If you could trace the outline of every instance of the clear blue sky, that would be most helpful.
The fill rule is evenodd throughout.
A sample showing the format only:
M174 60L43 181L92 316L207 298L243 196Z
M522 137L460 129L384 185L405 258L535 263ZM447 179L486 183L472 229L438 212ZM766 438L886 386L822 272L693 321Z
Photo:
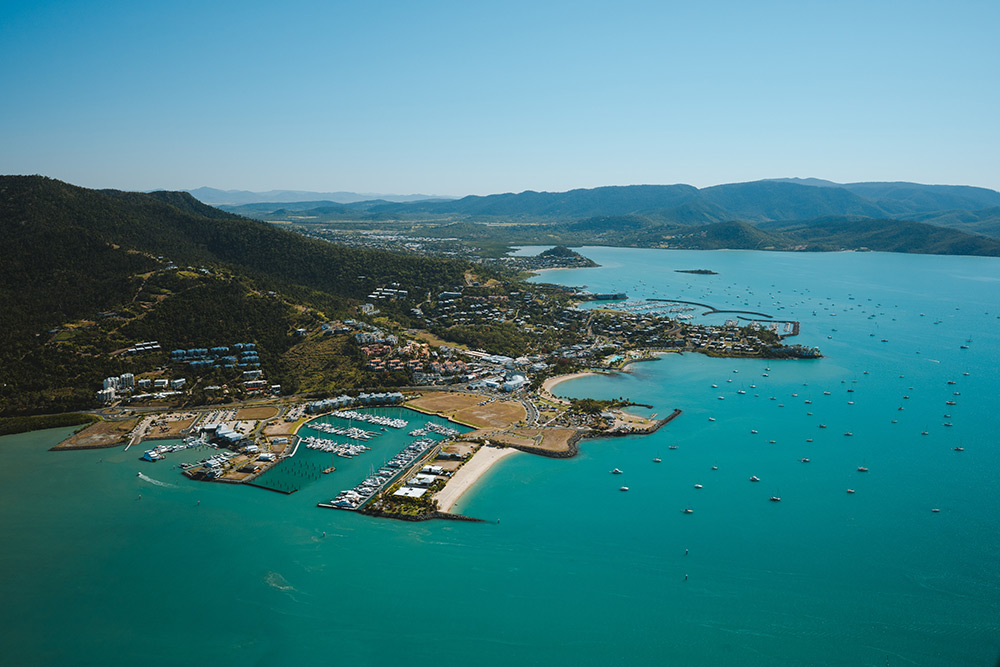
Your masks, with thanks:
M282 189L459 195L645 183L707 185L772 177L813 176L837 181L902 180L1000 187L1000 1L716 2L377 2L180 2L5 0L0 5L0 173L43 174L88 187Z

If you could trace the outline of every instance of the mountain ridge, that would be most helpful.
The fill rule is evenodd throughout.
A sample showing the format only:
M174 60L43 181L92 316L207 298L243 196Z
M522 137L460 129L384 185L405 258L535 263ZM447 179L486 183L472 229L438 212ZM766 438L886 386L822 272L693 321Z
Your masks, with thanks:
M755 224L773 221L791 221L841 216L863 216L874 220L887 219L931 220L937 216L939 225L997 237L993 209L1000 207L1000 192L971 186L927 185L904 182L879 182L839 184L819 179L775 179L713 186L701 189L685 184L613 186L557 192L528 191L481 196L473 195L451 200L425 200L410 202L375 200L340 204L316 201L314 207L304 203L291 205L261 203L236 207L222 206L224 210L262 219L291 221L370 220L415 220L439 218L555 223L636 215L665 224L692 225L738 220Z

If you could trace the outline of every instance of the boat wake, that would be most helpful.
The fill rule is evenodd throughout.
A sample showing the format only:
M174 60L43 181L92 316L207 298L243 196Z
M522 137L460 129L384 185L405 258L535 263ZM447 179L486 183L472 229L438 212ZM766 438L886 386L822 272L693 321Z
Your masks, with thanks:
M176 488L176 485L160 481L147 476L141 472L137 475L142 480L157 486L171 488Z

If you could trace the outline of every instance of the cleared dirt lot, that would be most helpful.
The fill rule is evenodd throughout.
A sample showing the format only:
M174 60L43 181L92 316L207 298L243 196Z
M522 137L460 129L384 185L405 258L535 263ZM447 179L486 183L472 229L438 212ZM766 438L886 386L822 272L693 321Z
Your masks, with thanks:
M57 445L54 449L106 448L122 444L127 440L128 435L135 427L138 421L136 418L123 421L106 421L98 422L73 435Z

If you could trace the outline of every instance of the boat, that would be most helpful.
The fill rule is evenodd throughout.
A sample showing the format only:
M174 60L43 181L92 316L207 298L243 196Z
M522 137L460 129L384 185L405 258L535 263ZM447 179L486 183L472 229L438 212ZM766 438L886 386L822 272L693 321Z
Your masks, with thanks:
M751 429L751 434L756 434L759 432L755 429Z
M693 513L693 509L689 508L686 508L682 510L682 513L688 514L692 514Z
M958 446L954 447L953 446L953 451L960 452L964 451L964 447Z
M712 470L718 470L718 466L712 466Z
M751 476L749 481L754 482L759 482L760 480L757 476L753 475L755 476Z
M859 466L857 469L858 472L868 472L869 470L867 467L863 466Z
M934 508L930 510L932 511L930 512L935 513L939 513L940 511L940 509L936 508Z
M662 462L661 461L661 458L657 457L653 459L653 462L658 463Z
M678 446L676 445L669 445L667 449L674 450L678 449Z
M946 401L946 405L953 406L957 404L955 401Z
M617 468L615 468L609 472L612 474L617 474L615 475L622 474L623 474L623 471Z
M846 492L849 494L854 494L855 492L855 490L851 488L848 488Z
M778 496L770 496L769 500L772 502L780 502L781 500L782 499Z
M714 417L710 417L707 419L711 422L712 422L716 421Z
M948 380L947 383L949 385L953 385L957 384L956 381L952 380Z
M699 484L695 484L694 487L696 489L702 489L703 487L703 485Z
M629 489L629 487L625 486L621 486L620 489L620 491L627 492Z
M337 469L335 468L337 467L331 466L321 471L325 474L328 474L333 472Z
M827 425L825 424L821 424L820 423L819 428L827 428Z
M723 400L726 398L723 396L717 396L718 400Z
M811 459L807 458L804 457L800 459L801 464L802 463L809 463Z
M844 435L847 436L853 436L853 433L851 432L845 432Z
M921 434L922 435L924 436L929 435L929 432L927 431L922 431Z

